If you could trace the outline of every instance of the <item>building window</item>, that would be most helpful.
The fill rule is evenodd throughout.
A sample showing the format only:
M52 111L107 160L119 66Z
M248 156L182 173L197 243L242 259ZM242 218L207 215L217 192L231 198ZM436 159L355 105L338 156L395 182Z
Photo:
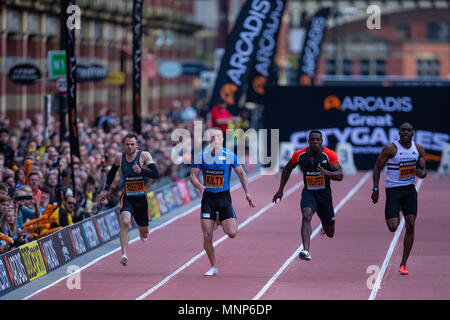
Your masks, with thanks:
M8 10L6 19L7 21L6 30L9 32L13 33L20 32L20 15L18 11L10 10Z
M430 40L437 40L439 39L440 29L440 24L435 22L429 22L431 23L427 23L426 27L427 39Z
M383 76L386 74L386 64L385 60L376 60L376 68L375 73L376 71L376 75Z
M417 75L420 76L439 76L440 68L440 61L437 59L418 59L417 62Z
M344 59L343 62L343 74L346 75L352 75L352 61L347 59Z
M326 65L326 73L329 75L335 75L336 73L336 60L327 60Z
M398 24L400 25L396 25L396 32L397 34L405 39L409 39L409 25L405 24Z
M360 74L363 75L370 75L370 60L365 59L360 61Z
M60 32L57 30L61 29L59 27L58 20L56 17L52 16L48 16L46 20L46 32L49 37L56 36Z
M445 41L449 41L450 39L450 22L431 22L426 24L426 32L427 38L428 40Z
M101 23L97 22L95 22L94 25L94 40L99 40L103 38L103 25Z

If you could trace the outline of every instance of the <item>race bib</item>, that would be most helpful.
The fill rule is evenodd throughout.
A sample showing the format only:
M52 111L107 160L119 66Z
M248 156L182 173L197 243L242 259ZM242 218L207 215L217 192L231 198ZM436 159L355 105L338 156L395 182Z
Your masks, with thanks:
M125 195L128 196L136 196L134 197L141 196L145 196L146 193L145 182L142 177L127 177L125 180Z
M219 189L224 187L224 170L209 170L207 169L205 173L206 173L206 187Z
M402 180L409 180L415 177L416 169L416 161L408 161L406 162L400 162L399 175L399 179Z
M325 189L325 176L319 176L311 175L307 175L306 178L306 186L308 190L316 190Z

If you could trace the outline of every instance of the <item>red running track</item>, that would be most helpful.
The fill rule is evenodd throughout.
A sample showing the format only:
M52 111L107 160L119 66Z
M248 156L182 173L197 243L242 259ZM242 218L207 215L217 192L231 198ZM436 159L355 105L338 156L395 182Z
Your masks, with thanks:
M68 290L64 280L35 295L30 299L167 299L248 300L254 298L298 247L301 243L300 231L301 217L299 206L301 176L293 174L285 189L295 192L285 196L281 202L275 205L270 205L272 197L278 187L279 176L263 176L249 184L257 208L249 208L241 188L232 192L233 204L240 224L245 223L235 239L222 238L224 234L220 228L215 231L214 241L222 239L215 249L219 273L216 277L206 277L202 274L209 269L209 261L203 251L198 209L153 233L148 243L134 242L129 247L129 264L125 268L119 264L120 251L105 257L81 272L81 290ZM332 182L333 202L336 207L361 180L366 179L361 187L342 205L336 216L336 233L333 239L318 235L311 241L312 262L305 262L295 258L272 284L265 289L260 299L368 299L372 291L368 287L371 273L367 273L367 268L372 265L381 267L394 234L388 231L384 219L384 195L382 191L379 204L373 205L370 200L371 178L363 171L354 176L346 176L342 182ZM399 239L375 299L450 299L450 256L449 247L450 235L447 231L450 226L450 218L448 210L450 181L437 179L430 173L419 190L419 212L416 224L416 239L408 265L411 275L403 276L398 274L397 269L401 256L403 233ZM313 230L320 225L316 214L312 224Z

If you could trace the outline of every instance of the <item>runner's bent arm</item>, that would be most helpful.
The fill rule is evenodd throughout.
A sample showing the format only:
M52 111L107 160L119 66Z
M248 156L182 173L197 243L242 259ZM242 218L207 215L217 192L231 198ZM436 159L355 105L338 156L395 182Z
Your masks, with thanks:
M416 144L416 146L419 152L419 157L417 165L416 175L420 178L422 179L425 178L427 174L425 156L425 152L424 148L420 145Z
M155 163L154 162L150 153L146 151L143 151L142 154L143 166L136 166L136 173L141 174L145 176L147 176L153 179L158 179L159 175L158 170Z
M339 163L333 163L331 164L330 165L330 170L326 170L321 167L319 163L318 167L318 171L323 175L332 180L341 181L343 180L343 174L342 169Z
M390 145L385 146L382 150L377 159L373 170L373 188L379 188L379 185L380 173L389 158L392 158L396 151L396 148L394 144L390 144ZM379 194L379 190L377 191L373 191L371 196L373 203L377 203L378 202Z

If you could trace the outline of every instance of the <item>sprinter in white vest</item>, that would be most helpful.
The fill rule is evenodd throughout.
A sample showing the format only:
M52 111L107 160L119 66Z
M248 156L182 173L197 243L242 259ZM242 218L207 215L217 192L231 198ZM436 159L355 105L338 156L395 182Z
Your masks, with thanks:
M379 198L379 185L380 173L386 163L387 165L385 185L386 189L386 196L385 215L387 226L391 232L395 232L400 222L399 216L400 208L403 213L405 220L406 233L405 234L403 254L399 272L405 275L409 273L406 264L408 258L414 241L414 226L417 213L417 192L415 188L416 176L423 179L427 176L424 148L412 141L414 134L414 127L409 123L405 123L400 126L399 133L400 139L384 147L377 159L373 172L373 191L371 197L373 203L377 203Z

